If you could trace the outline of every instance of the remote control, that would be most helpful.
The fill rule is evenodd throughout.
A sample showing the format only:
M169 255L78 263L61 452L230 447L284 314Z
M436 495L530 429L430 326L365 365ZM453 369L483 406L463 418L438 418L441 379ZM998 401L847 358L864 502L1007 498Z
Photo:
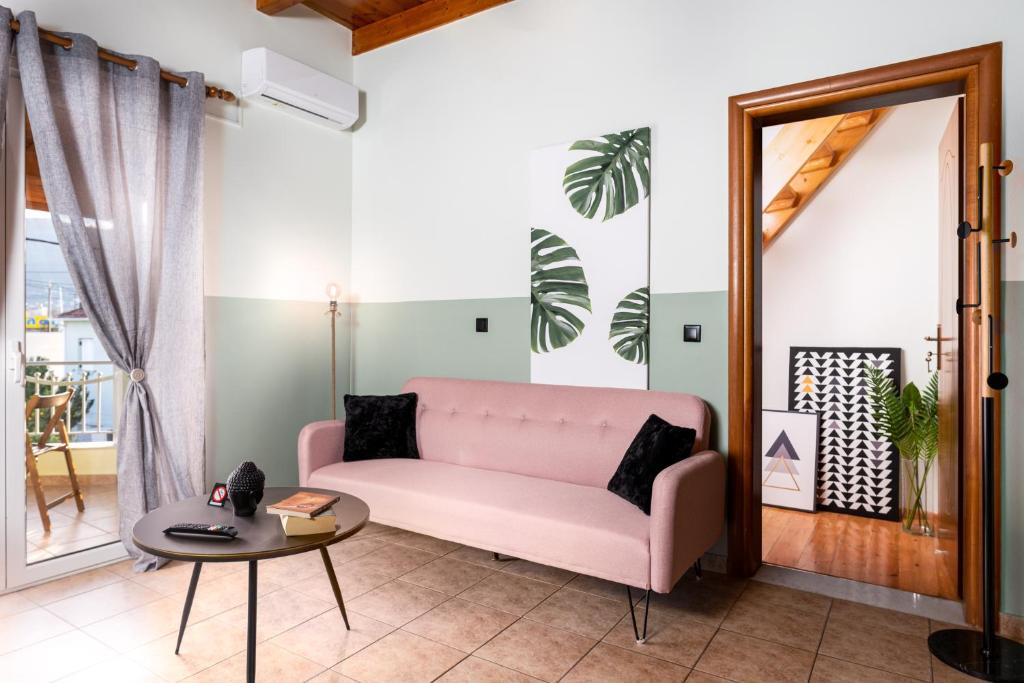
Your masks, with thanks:
M235 527L226 525L182 522L183 523L176 523L164 530L164 534L195 536L210 536L222 538L232 539L236 537L238 532Z

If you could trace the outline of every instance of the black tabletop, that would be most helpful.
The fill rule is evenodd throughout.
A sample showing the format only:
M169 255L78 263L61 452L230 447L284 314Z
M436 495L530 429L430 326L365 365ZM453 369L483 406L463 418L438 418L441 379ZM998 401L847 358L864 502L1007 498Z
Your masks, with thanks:
M257 513L249 517L235 517L229 503L223 508L207 505L208 496L204 495L183 500L160 508L149 513L137 522L133 530L133 541L138 548L156 556L188 561L222 562L266 559L305 552L338 542L358 532L368 522L369 510L365 502L351 495L323 489L292 487L267 487ZM342 497L333 507L337 518L337 529L332 533L298 536L285 536L279 515L265 513L266 505L275 503L299 491L326 493ZM178 522L192 522L231 525L237 528L238 536L230 541L216 538L174 536L163 533L164 529Z

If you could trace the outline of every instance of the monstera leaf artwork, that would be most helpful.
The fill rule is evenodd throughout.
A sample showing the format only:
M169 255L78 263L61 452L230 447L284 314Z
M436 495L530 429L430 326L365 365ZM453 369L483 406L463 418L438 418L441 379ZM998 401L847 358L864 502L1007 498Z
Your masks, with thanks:
M582 333L586 323L578 316L592 311L588 284L577 252L560 237L543 229L531 228L531 348L534 353L545 353L568 345Z
M650 127L645 127L604 135L598 140L578 140L569 147L570 151L585 150L593 153L573 163L566 168L562 183L564 191L574 209L587 219L595 218L603 201L604 213L602 220L606 221L625 212L639 202L641 197L648 198L650 186Z
M631 292L619 302L612 319L609 334L615 352L624 359L633 363L645 365L649 362L649 319L650 299L648 287L641 287Z

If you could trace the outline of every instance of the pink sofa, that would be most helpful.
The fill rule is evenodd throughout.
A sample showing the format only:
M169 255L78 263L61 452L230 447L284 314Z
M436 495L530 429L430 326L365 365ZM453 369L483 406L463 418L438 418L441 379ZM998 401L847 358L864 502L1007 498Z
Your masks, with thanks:
M421 459L390 459L342 462L344 423L336 420L307 424L297 439L300 484L343 491L366 500L376 522L665 594L723 533L726 462L720 454L706 449L710 417L704 401L692 395L651 391L593 388L431 378L410 379L402 391L418 393L417 437ZM692 456L660 472L654 484L651 516L605 489L634 435L652 412L673 424L695 428L698 437Z

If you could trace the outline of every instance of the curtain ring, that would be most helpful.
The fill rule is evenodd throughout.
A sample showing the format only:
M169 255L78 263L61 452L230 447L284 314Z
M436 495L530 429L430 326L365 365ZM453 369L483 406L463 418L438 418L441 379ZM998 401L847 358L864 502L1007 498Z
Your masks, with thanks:
M134 368L129 372L129 377L132 382L142 382L145 378L145 372L140 368Z

